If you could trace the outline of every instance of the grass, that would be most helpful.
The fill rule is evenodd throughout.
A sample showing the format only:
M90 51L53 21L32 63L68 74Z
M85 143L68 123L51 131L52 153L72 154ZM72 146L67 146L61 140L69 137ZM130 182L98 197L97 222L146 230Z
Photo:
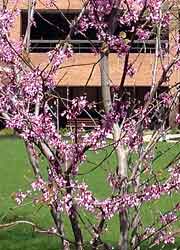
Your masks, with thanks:
M19 190L27 190L33 178L32 172L27 159L23 143L20 139L5 138L0 140L0 219L0 223L8 222L8 221L20 219L27 219L35 222L43 227L53 226L51 218L49 215L48 209L36 207L31 203L18 208L11 197L12 193ZM14 228L0 231L0 250L6 249L7 250L53 250L58 249L58 243L57 239L49 236L44 236L34 233L31 227L20 225ZM91 190L95 192L98 198L105 198L110 191L111 191L106 182L107 174L111 169L113 170L116 166L115 156L112 154L102 166L93 171L91 171L94 167L94 163L98 164L106 156L111 152L109 151L103 151L98 153L90 151L92 152L88 152L88 159L90 162L83 164L80 169L81 175L79 178L87 182ZM162 178L166 175L166 171L164 169L180 152L180 144L170 144L162 142L158 146L156 152L157 157L153 164L160 178ZM162 212L168 211L171 207L177 203L179 199L178 194L171 196L167 196L160 200L145 204L142 209L142 217L144 224L148 226L152 221L155 216ZM114 244L118 239L118 227L116 218L114 217L109 224L109 231L103 235L106 241ZM64 227L68 228L70 237L73 237L67 220ZM163 249L173 250L174 246L169 246ZM176 246L180 246L180 241L176 241ZM85 233L87 241L89 239L87 233ZM151 248L155 250L160 248ZM147 249L145 246L143 250ZM90 171L87 175L86 173Z

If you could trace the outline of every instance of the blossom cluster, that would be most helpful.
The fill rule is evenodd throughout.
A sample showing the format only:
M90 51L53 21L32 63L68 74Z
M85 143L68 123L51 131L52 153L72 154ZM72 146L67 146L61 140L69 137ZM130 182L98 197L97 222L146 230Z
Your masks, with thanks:
M82 97L77 97L73 99L67 110L66 110L62 113L62 117L64 114L68 120L73 120L77 119L77 117L81 114L84 109L88 107L88 103L87 98L86 96L80 96Z
M78 28L83 32L92 27L96 30L97 36L98 39L106 43L110 49L113 49L120 56L128 52L132 44L129 44L128 39L124 39L118 34L116 34L116 30L123 30L126 25L126 32L129 32L131 34L129 38L131 41L131 36L134 33L133 37L136 37L141 40L148 40L151 34L150 28L145 24L150 22L152 27L160 24L164 27L168 26L171 20L171 16L169 12L163 12L163 7L165 4L163 0L146 0L148 1L140 0L133 1L131 0L121 1L109 0L105 1L101 0L93 0L88 2L87 9L87 13L80 19Z
M19 14L19 10L13 11L15 10L7 9L0 9L0 38L4 37L3 36L7 35L10 30L13 26L15 21L15 19Z
M65 43L65 45L61 47L58 45L55 49L50 51L49 53L48 51L48 56L49 60L52 65L52 71L55 72L56 72L61 64L65 62L65 60L71 57L72 57L73 53L73 51L70 45L68 44L67 46Z

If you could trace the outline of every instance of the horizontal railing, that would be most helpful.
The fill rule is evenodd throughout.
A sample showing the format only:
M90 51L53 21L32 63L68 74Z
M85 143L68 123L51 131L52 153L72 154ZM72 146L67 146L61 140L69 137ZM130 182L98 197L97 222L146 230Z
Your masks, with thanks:
M69 42L73 47L74 52L79 53L88 53L93 52L93 47L96 48L100 48L102 43L100 41L96 40L90 40L92 41L86 40L70 40ZM39 50L43 52L50 50L56 47L57 44L61 44L65 43L65 40L36 40L32 39L31 42L30 48L32 52L39 52Z
M90 40L92 41L86 40L70 40L69 43L72 44L74 52L77 53L89 53L93 52L93 48L96 49L100 48L102 44L102 42L97 40ZM64 40L40 40L32 39L30 48L31 52L46 52L56 47L57 44L62 44L66 41ZM143 41L139 40L135 40L130 50L131 53L154 53L155 51L155 44L156 44L155 40L147 40ZM168 40L162 40L160 41L162 48L167 49L168 49Z

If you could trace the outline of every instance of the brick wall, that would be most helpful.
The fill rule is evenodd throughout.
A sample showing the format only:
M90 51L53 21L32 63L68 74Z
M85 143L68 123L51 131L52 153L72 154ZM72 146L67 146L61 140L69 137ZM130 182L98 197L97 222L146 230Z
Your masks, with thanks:
M85 66L74 66L70 68L65 68L59 71L56 78L57 82L62 79L58 84L65 86L68 85L78 86L83 85L87 82L88 77L91 71L93 65L92 64L97 62L100 57L94 55L90 53L91 54L75 54L72 59L67 61L63 66L71 65L75 65L90 64ZM139 54L131 54L130 59L131 63L132 62L136 61L135 66L137 69L137 73L135 79L127 78L125 84L125 85L130 86L130 85L145 86L151 84L151 79L154 54L144 54L137 55ZM118 84L121 78L124 60L124 58L119 58L114 54L110 54L109 59L109 66L110 78L113 84ZM71 10L76 9L80 9L84 1L80 0L66 0L60 1L58 0L57 3L58 8L65 10L69 9ZM31 55L32 60L35 65L41 64L44 65L47 63L47 55L43 53L35 53ZM97 64L88 85L91 86L100 86L100 74L99 65ZM15 27L11 33L11 37L14 39L20 39L20 33L21 21L19 16L16 21ZM173 83L180 81L179 72L175 71L171 79L170 84L175 84ZM27 9L27 1L21 0L17 7L23 9ZM40 4L39 0L36 7L38 9L45 9L45 6L41 3L46 0L42 0ZM161 65L159 61L159 69L158 74L160 77L161 71ZM9 8L13 8L12 1L9 1ZM173 37L176 29L174 29L174 22L173 25L173 35L169 38ZM171 59L170 56L166 60L165 64Z

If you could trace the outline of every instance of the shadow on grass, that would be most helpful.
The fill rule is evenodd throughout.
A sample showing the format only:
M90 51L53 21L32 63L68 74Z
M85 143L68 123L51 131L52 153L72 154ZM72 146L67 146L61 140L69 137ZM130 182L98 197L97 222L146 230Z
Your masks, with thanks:
M0 250L58 250L60 249L59 245L59 241L56 237L41 235L37 233L34 233L30 228L17 226L16 229L11 229L3 231L0 232ZM140 249L143 250L149 250L147 249L156 250L161 250L159 249L168 250L176 250L180 249L180 240L173 245L161 245L150 248L149 249L149 245L143 244ZM90 250L92 249L91 245L88 243L84 245L84 250ZM114 250L119 249L115 246L115 242L107 242L108 245L112 246ZM71 250L75 250L75 246L71 246ZM104 250L102 246L97 249L101 250Z

